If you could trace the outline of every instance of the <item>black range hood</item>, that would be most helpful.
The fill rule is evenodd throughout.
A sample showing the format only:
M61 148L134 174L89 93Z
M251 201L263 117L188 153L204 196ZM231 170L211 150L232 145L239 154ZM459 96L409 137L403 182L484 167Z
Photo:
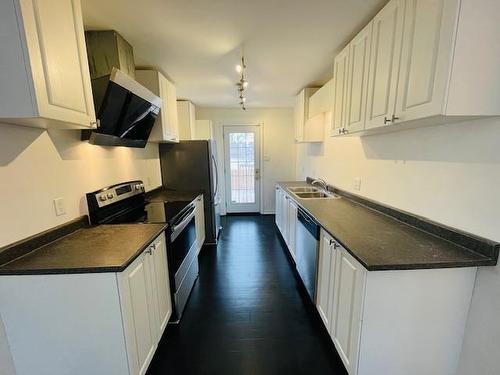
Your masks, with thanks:
M92 144L106 146L121 146L143 148L145 147L153 126L161 108L161 99L120 70L113 68L110 75L92 80L94 102L99 126L94 130L82 130L82 140L87 140Z

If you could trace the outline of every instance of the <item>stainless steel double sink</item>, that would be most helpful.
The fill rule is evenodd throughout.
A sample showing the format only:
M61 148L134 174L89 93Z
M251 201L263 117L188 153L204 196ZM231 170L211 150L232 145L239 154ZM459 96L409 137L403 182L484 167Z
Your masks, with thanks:
M340 197L334 194L315 187L288 187L288 190L297 197L301 199L335 199Z

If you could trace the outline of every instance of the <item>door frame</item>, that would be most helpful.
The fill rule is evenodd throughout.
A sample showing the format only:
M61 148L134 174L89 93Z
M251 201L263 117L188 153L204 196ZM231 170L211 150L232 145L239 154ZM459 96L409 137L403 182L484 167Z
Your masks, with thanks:
M222 176L220 176L224 182L223 187L221 190L221 201L223 197L223 205L221 205L221 215L227 215L226 182L226 163L224 131L224 127L251 126L257 126L259 134L259 149L257 153L260 167L260 177L258 181L259 189L259 213L263 214L263 205L264 189L263 178L264 174L263 153L264 138L263 133L264 123L259 121L252 121L248 122L242 121L229 121L225 120L218 123L216 135L218 146L220 152L218 153L219 163L222 167L221 170Z

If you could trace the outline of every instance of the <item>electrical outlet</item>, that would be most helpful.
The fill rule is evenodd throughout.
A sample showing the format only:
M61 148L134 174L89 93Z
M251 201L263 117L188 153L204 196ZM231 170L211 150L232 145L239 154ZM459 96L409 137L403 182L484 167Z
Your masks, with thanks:
M66 214L66 210L65 203L63 198L57 198L53 200L56 217L57 216L60 216Z
M354 179L354 186L353 184L354 190L359 191L361 190L361 179L362 178L358 177Z

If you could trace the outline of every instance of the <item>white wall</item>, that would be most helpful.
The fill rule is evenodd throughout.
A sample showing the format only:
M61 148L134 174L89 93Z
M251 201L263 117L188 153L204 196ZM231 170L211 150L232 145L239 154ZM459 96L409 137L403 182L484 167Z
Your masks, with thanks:
M365 137L327 138L324 145L297 145L297 176L302 179L306 176L316 176L324 178L330 183L344 189L384 203L493 240L500 242L500 120L499 118L464 122L434 127L416 129ZM500 373L500 319L500 267L482 267L478 274L464 342L459 374L464 375L476 374L491 375ZM353 181L357 176L362 179L360 192L353 191Z
M263 128L261 140L261 145L263 152L263 160L261 164L263 197L263 213L274 213L274 188L277 181L293 180L295 176L295 154L293 124L293 110L288 108L282 109L248 109L244 111L240 109L209 108L197 107L195 116L199 120L212 120L215 137L218 147L219 165L223 165L224 153L222 138L223 125L241 125L260 124ZM222 167L219 178L224 181ZM222 186L222 198L225 194L224 186Z
M144 149L118 148L103 148L79 141L80 131L70 130L49 132L33 128L0 124L0 247L63 223L87 213L85 193L115 183L127 180L143 179L148 190L161 185L161 176L157 145L149 145ZM3 328L0 320L0 375L9 375L14 373ZM66 214L58 217L54 214L53 198L63 197L66 204Z
M115 183L133 179L143 179L148 189L159 186L161 182L157 145L148 145L147 149L117 148L104 148L79 141L80 132L75 130L45 131L33 128L0 124L0 205L2 214L0 216L0 247L63 223L87 213L85 193ZM65 198L67 214L59 217L54 214L53 199L59 197Z

